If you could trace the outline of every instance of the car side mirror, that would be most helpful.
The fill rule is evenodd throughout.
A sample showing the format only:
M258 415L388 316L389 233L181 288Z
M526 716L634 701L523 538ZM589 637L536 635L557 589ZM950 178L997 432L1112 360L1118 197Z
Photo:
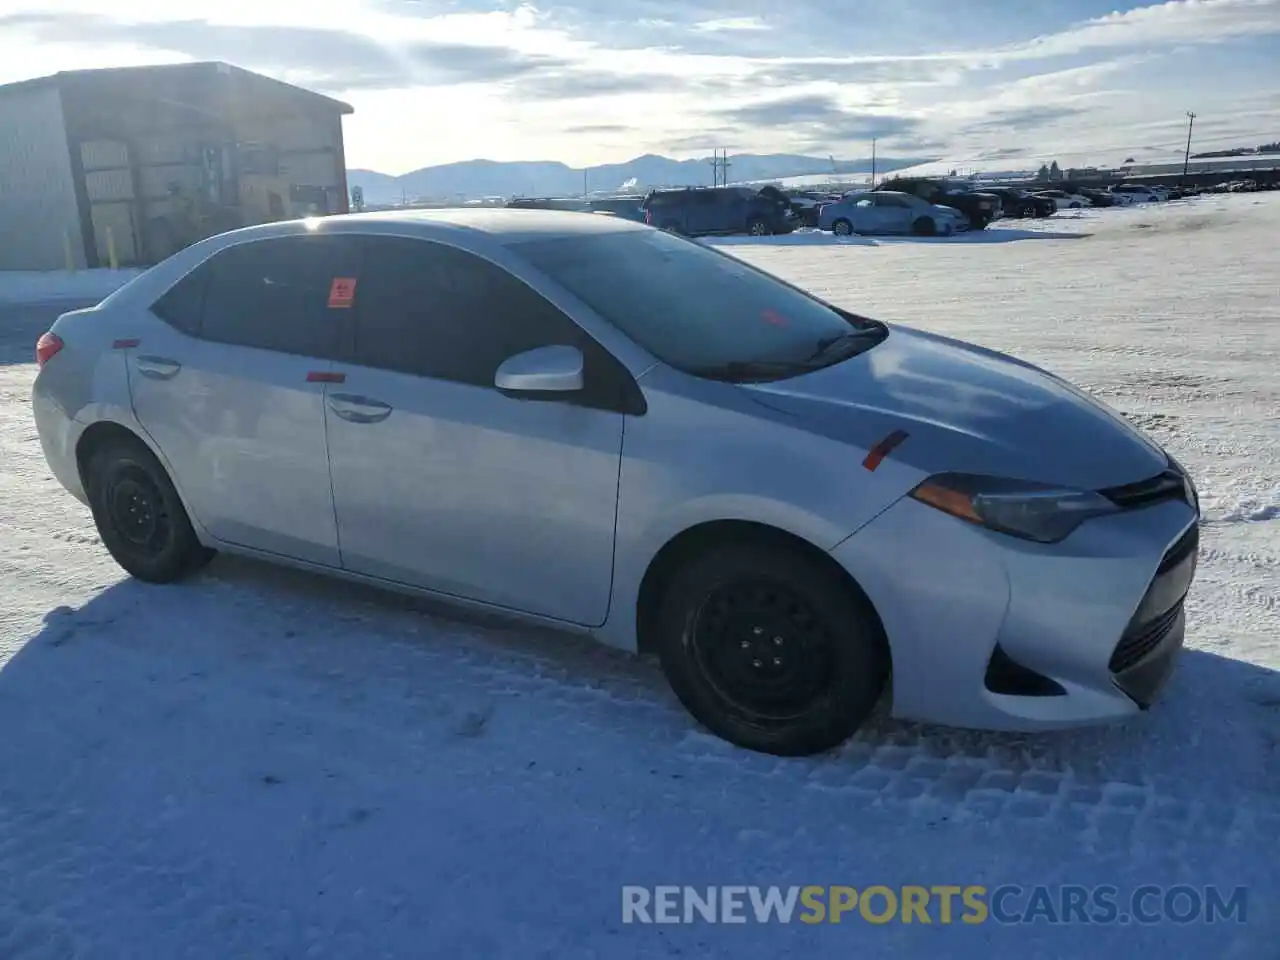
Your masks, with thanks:
M538 348L510 357L499 366L495 375L495 386L499 391L521 393L560 393L580 391L584 385L584 358L581 350L571 346L556 345Z

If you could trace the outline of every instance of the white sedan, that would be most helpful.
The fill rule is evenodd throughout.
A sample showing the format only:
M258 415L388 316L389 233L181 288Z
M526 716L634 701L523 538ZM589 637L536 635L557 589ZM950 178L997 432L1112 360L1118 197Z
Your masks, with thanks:
M1037 196L1045 197L1054 201L1057 210L1086 208L1094 206L1092 202L1086 195L1057 190L1038 191Z

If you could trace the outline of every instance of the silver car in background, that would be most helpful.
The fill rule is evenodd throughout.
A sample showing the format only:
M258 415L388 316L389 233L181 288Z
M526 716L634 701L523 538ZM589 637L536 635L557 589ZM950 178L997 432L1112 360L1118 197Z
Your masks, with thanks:
M38 341L32 411L51 473L91 510L105 547L126 571L149 582L179 581L224 550L588 633L618 648L656 654L678 698L708 728L736 744L778 754L816 753L849 737L887 692L895 716L965 726L1034 730L1127 717L1150 705L1178 657L1198 547L1197 493L1181 467L1135 427L1060 379L1006 355L844 311L710 247L619 218L554 211L485 209L359 215L252 227L202 241L140 276L94 308L65 314Z
M970 229L969 220L963 213L952 207L934 204L908 193L893 191L870 191L849 195L839 201L824 205L819 212L819 228L842 236L859 235L879 235L947 236Z

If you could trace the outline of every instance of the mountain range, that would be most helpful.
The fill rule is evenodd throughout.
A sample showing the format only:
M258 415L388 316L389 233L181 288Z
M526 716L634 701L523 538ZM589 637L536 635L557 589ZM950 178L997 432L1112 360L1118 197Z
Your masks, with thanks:
M580 196L585 192L641 191L660 186L711 185L713 174L711 158L680 160L649 154L621 163L578 168L554 161L495 161L479 159L426 167L396 177L365 169L348 170L348 185L362 187L366 205L392 204L407 200L455 200L519 196ZM809 155L729 155L729 182L746 182L825 173L850 174L871 172L871 159L838 161ZM886 172L936 159L928 158L878 158L876 172Z

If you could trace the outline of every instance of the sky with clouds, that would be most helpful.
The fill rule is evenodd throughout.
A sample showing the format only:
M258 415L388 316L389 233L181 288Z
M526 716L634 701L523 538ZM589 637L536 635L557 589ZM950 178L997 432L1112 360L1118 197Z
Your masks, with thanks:
M346 122L348 165L397 174L426 165L466 159L557 159L576 166L619 161L649 152L688 158L722 146L733 152L866 156L873 136L883 156L938 156L975 163L1030 156L1060 159L1064 166L1181 154L1189 109L1197 113L1195 147L1205 149L1280 140L1280 0L1179 0L1150 4L1106 0L416 0L221 0L215 3L174 0L0 0L0 84L67 69L221 59L339 97L357 110Z

